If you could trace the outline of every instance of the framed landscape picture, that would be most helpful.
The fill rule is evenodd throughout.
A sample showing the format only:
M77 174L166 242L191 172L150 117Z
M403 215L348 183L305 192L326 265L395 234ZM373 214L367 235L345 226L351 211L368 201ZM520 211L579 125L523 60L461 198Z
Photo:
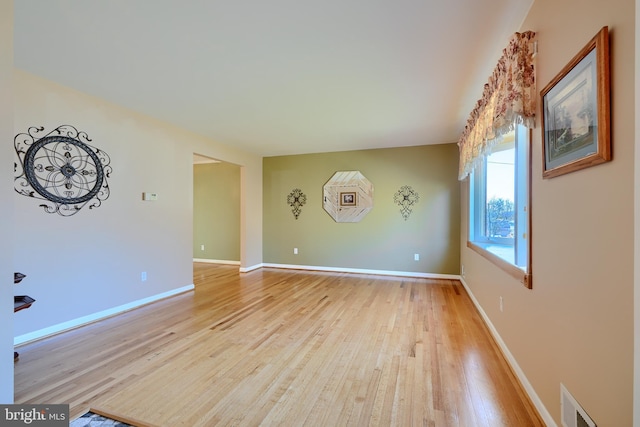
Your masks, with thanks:
M603 27L598 33L541 92L542 104L543 166L543 178L550 178L575 171L611 160L609 46L608 27Z

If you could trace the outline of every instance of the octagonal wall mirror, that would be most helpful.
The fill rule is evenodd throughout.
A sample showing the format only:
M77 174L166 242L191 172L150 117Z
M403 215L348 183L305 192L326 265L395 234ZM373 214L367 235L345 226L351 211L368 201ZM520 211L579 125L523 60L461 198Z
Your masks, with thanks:
M373 207L373 194L374 188L372 183L363 175L358 171L337 171L323 187L323 206L326 212L337 222L359 222L366 216Z

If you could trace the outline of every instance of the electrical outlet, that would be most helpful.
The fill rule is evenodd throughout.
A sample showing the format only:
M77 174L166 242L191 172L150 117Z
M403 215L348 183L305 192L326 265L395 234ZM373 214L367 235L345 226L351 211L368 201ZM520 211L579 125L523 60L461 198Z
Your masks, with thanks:
M205 250L205 246L203 243L201 246L201 251L204 251Z
M419 254L415 253L417 254L414 254L414 259L415 261L419 261L420 257Z
M503 298L501 295L499 298L499 307L501 312L505 311L504 310L504 305Z
M293 248L293 253L297 255L298 253L298 248Z
M465 269L464 265L461 265L461 276L464 277L465 275Z
M143 282L147 280L147 272L141 272L141 281L143 281Z

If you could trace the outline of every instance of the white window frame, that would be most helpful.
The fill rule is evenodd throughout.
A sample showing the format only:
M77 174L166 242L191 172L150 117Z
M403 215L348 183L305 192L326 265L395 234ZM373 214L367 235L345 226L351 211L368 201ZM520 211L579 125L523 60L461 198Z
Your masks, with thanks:
M468 237L467 246L487 259L517 279L527 287L531 288L531 159L531 131L524 126L518 125L515 132L515 149L516 157L514 165L515 175L514 186L514 207L515 213L514 226L513 251L508 256L497 249L510 247L511 239L489 238L481 231L485 229L486 197L486 157L477 165L475 170L469 175L469 206Z

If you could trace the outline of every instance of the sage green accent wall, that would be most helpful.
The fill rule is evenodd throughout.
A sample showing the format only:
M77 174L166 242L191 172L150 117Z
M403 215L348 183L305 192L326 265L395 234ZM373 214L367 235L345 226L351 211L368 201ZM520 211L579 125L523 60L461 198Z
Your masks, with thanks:
M240 167L226 162L218 162L220 163L194 164L194 225L193 250L194 258L231 261L240 261Z
M454 144L424 146L270 157L262 159L264 176L263 245L264 262L278 264L444 274L459 274L460 190L456 175L458 163L458 147ZM359 171L374 185L374 207L359 223L337 223L324 211L322 203L323 186L336 171ZM402 217L399 206L394 203L394 194L404 185L411 186L420 197L407 221ZM294 216L287 202L287 197L296 187L303 191L307 200L297 220ZM414 261L414 254L419 254L419 261ZM294 248L298 248L298 255L294 254Z

